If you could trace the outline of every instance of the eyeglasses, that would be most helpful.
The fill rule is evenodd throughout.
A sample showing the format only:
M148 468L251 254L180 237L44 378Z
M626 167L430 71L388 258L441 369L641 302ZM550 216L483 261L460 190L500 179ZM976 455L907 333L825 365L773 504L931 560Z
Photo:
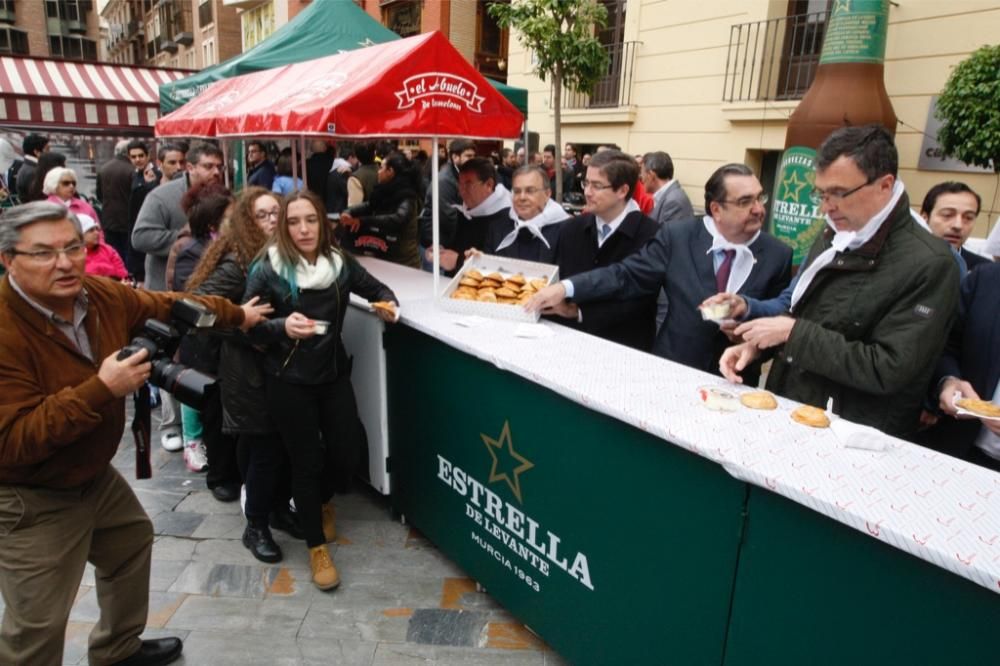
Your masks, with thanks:
M597 181L587 180L583 180L582 183L584 189L589 188L596 191L602 191L608 189L614 189L612 185L604 183Z
M810 193L810 198L813 203L818 205L824 202L828 202L837 203L864 188L874 183L876 179L870 179L857 187L844 191L833 190L831 191L825 191L818 189L813 189Z
M77 183L75 182L77 181L60 181L59 184L65 186L70 185L75 187Z
M280 217L280 210L272 210L270 211L259 211L255 213L255 219L261 221L266 220L270 218L276 218L276 219Z
M758 203L762 206L766 205L769 200L769 195L766 193L761 193L755 197L748 195L735 200L722 200L721 203L733 205L741 209L747 209L753 206L754 203Z
M518 196L524 194L532 196L542 191L545 188L531 187L525 188L512 188L511 192L514 196Z
M73 260L79 259L85 255L86 249L85 245L81 243L73 244L61 249L46 249L27 251L23 251L14 249L10 250L10 254L16 256L23 256L29 261L40 266L54 265L60 255L65 255L68 259Z

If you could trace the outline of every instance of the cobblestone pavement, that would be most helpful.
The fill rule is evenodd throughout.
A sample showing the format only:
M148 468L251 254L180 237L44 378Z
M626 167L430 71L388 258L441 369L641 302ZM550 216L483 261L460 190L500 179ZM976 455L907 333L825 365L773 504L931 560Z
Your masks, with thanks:
M238 503L218 503L205 487L204 476L186 471L181 454L162 451L154 432L153 479L134 481L134 450L128 433L113 463L130 482L155 526L147 638L176 634L185 640L184 657L176 663L191 666L265 665L408 665L412 664L483 665L562 665L564 661L488 596L415 530L403 525L393 516L387 499L359 481L354 493L334 498L339 538L329 548L343 580L338 590L322 593L310 583L306 545L277 530L273 533L284 552L284 561L273 566L256 561L240 543L244 522ZM87 567L70 620L66 638L64 664L86 664L86 639L98 616L92 567Z

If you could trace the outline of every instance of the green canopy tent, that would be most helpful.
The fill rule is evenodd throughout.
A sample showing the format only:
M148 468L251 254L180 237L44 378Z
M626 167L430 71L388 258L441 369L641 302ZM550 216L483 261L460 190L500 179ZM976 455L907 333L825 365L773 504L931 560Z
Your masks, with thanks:
M207 68L197 74L159 86L161 115L171 112L183 105L217 80L313 59L363 47L399 39L397 34L383 26L350 0L324 0L313 2L272 35L249 50L213 67ZM491 84L524 114L527 115L527 90L515 88L490 80Z

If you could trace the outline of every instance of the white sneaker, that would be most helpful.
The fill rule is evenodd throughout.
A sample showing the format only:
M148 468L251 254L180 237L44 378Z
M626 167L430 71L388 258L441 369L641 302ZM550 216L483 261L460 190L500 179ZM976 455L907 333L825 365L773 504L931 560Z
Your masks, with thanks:
M208 468L207 455L204 444L201 440L191 440L184 445L184 460L188 469L193 472L203 472Z
M183 438L179 432L169 432L163 434L161 437L161 444L164 449L171 452L180 451L184 446Z

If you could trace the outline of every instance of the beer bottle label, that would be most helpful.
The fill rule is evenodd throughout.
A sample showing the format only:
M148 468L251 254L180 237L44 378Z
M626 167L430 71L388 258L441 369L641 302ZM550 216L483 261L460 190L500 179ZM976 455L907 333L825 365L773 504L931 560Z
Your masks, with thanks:
M841 63L867 63L882 64L885 56L889 0L834 0L819 63L821 65Z
M793 249L793 264L798 266L806 257L811 246L823 229L824 220L818 206L812 202L811 193L814 187L814 163L816 151L810 148L799 146L793 146L785 151L779 164L771 213L771 233Z

